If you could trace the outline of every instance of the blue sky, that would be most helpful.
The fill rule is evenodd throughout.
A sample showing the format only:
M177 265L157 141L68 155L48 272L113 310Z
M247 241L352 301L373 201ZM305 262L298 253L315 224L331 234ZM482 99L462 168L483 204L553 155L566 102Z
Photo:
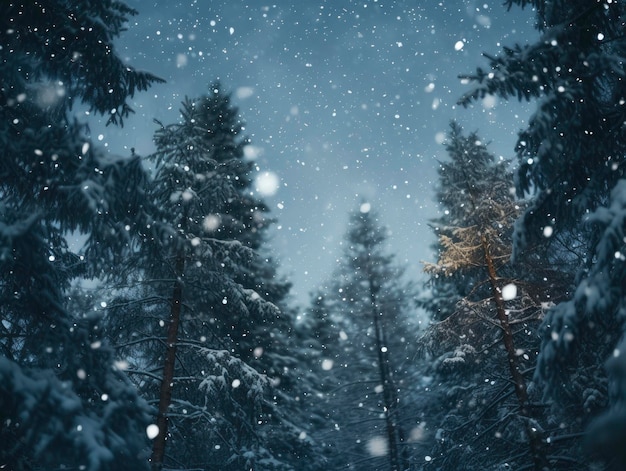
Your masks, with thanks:
M516 133L528 119L530 107L489 98L467 110L454 104L467 88L457 77L485 64L481 52L497 53L502 46L533 40L532 13L515 10L507 13L499 1L391 1L387 0L333 1L290 1L148 0L125 0L139 12L117 45L117 52L133 67L151 71L168 81L134 97L135 114L122 129L106 128L96 121L92 125L92 136L116 154L127 155L134 146L141 155L152 152L153 117L167 123L177 121L181 99L203 94L216 78L232 93L254 147L253 154L260 172L270 172L279 178L279 191L265 198L278 222L272 231L269 249L281 265L281 273L294 283L293 295L302 304L307 302L309 292L331 276L348 220L348 212L357 209L363 199L369 200L391 231L389 250L408 266L409 277L420 278L422 260L435 261L429 247L435 238L426 224L438 211L433 197L438 161L446 158L441 139L453 118L468 130L477 130L496 155L512 158Z

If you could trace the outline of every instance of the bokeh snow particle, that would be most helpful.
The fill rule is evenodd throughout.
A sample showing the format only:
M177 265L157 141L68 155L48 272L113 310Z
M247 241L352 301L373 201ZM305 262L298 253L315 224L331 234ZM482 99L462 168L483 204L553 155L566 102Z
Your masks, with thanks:
M280 184L280 178L273 172L267 171L261 173L256 176L255 183L256 191L262 196L266 197L273 196L278 191Z
M247 86L243 86L236 89L236 97L239 99L245 99L250 97L254 95L254 88Z
M155 424L149 424L146 429L146 433L149 439L153 439L157 437L159 433L159 427Z
M208 232L212 232L218 229L221 223L221 219L218 215L210 214L204 218L203 223L203 228Z
M409 440L411 442L420 442L424 440L426 438L425 425L426 424L422 423L415 427L410 431Z
M515 284L511 283L504 286L501 293L502 294L502 298L504 301L508 301L516 298L517 296L517 288Z
M188 63L188 59L187 55L183 53L179 53L176 57L176 64L177 68L181 68L186 66Z
M243 150L244 154L244 158L249 161L251 161L255 160L260 156L262 155L262 149L259 147L252 145L246 145Z
M485 28L485 29L489 29L491 26L491 20L489 16L483 15L478 15L476 18L476 23Z
M482 101L482 105L484 109L493 109L497 104L497 99L495 96L491 94L487 94L483 99Z
M371 456L385 456L388 451L388 444L386 439L382 436L378 436L370 439L367 444L367 450Z

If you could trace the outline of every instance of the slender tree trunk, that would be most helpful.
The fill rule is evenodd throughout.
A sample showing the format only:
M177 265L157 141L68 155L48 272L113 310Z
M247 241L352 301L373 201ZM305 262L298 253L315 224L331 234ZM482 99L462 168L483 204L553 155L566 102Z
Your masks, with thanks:
M379 323L377 319L378 315L374 309L374 318L376 337L376 343L378 358L379 372L383 390L384 412L386 423L390 464L391 471L400 471L399 458L396 436L396 428L393 413L395 410L395 404L393 404L393 397L390 390L393 386L391 383L385 363L385 355L382 350L383 346L380 336Z
M166 354L163 371L163 376L160 388L157 419L158 433L154 440L151 461L151 466L153 471L162 471L169 422L168 415L168 410L171 402L176 359L176 353L182 306L183 286L183 275L185 263L185 258L184 249L180 248L178 252L175 263L175 278L172 295L170 315L170 320L167 333Z
M508 362L511 379L513 380L516 394L520 409L520 414L523 418L529 442L530 449L536 471L541 471L549 469L549 465L543 450L541 438L537 430L534 429L530 423L531 415L528 407L529 405L526 382L520 370L515 348L513 333L509 323L500 288L497 282L497 274L492 256L491 256L488 238L482 234L481 240L490 283L492 290L492 298L496 307L496 312L503 334L503 341L507 355Z
M390 366L389 352L384 352L384 362L386 369L386 373L389 380L389 402L390 406L389 413L397 434L397 440L398 458L401 470L409 470L409 459L407 449L404 445L406 443L406 439L403 428L397 421L399 413L399 400L396 388L394 384ZM381 325L381 333L382 345L388 346L389 344L387 339L386 332L383 325Z
M379 370L383 391L383 401L387 435L390 469L392 471L401 471L399 449L397 441L397 434L395 422L395 412L397 404L394 388L390 375L387 353L383 351L383 335L382 326L380 325L378 304L373 280L369 277L368 281L370 294L371 313L373 317L376 346Z

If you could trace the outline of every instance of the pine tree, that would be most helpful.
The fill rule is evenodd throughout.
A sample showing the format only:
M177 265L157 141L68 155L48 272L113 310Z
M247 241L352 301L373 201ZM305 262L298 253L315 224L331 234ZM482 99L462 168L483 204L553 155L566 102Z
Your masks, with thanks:
M625 4L621 1L545 1L509 0L506 5L530 6L536 10L539 40L529 45L507 48L497 57L488 56L490 71L480 70L468 77L476 86L461 102L466 104L489 93L506 98L537 99L537 109L526 128L520 133L516 149L520 166L517 176L519 193L532 193L533 199L516 229L516 253L544 235L569 233L580 240L585 256L579 265L578 285L568 301L558 305L548 313L543 324L543 342L535 379L545 390L546 398L552 402L555 424L568 424L562 432L570 437L569 453L584 465L589 456L582 451L579 437L589 421L606 407L610 382L620 383L619 375L605 375L601 366L614 350L625 329L622 315L624 299L615 287L623 285L619 257L610 258L602 255L621 253L622 242L607 236L606 228L620 226L620 217L613 205L621 199L614 190L624 178L624 158L626 147L624 128L626 90L622 78L624 71L623 57L626 46L623 19ZM607 213L615 216L613 221L606 220ZM597 296L599 292L611 294L607 297ZM598 225L598 215L602 215L602 223Z
M155 134L156 152L151 157L154 169L149 198L148 224L144 227L142 244L129 264L134 267L124 289L118 290L110 303L108 332L118 345L118 354L131 362L128 372L144 396L159 406L158 435L153 444L152 469L165 466L237 469L271 466L275 469L292 469L297 460L311 460L312 448L305 423L300 422L296 400L302 392L292 374L294 360L285 353L290 351L291 313L284 305L290 285L280 281L272 261L259 255L270 220L265 217L266 205L252 197L250 174L254 168L243 157L243 148L249 141L241 135L243 125L229 97L216 82L205 96L183 101L180 123L161 125Z
M492 193L497 200L492 204L500 205L512 201L508 185L512 183L511 175L503 165L497 165L494 156L489 152L476 133L471 133L468 137L463 136L461 127L455 122L451 122L446 149L451 160L439 163L439 180L436 190L436 199L441 207L442 215L429 222L438 238L435 248L439 254L448 249L444 246L455 238L454 231L472 220L475 210L474 201L478 202L487 192L490 186L496 184L499 188ZM456 254L450 261L453 265L436 266L426 263L425 268L431 275L427 284L431 291L422 303L435 320L443 320L454 312L456 303L466 296L472 299L481 299L486 292L480 282L483 278L480 266L470 269L458 270L454 263L462 263L464 257ZM508 244L506 239L500 246L504 247Z
M592 335L583 331L580 321L576 318L577 310L583 310L587 316L606 322L602 327L607 329L616 327L618 319L610 318L606 319L606 312L616 309L620 318L626 308L623 290L626 285L626 208L626 180L620 180L612 192L610 203L607 207L598 208L591 216L591 221L601 234L595 256L596 262L577 289L573 300L558 307L555 316L555 321L560 322L558 315L567 316L574 321L571 326L562 324L553 325L554 330L563 334L551 344L543 349L540 366L549 371L562 361L556 355L570 347L562 342L568 342L567 335L582 336L586 343L605 351L607 346L599 345L601 340L614 339L614 335L594 339ZM611 407L592 422L588 432L585 452L606 462L611 470L623 469L626 464L625 446L626 440L626 431L624 427L626 392L626 371L624 367L624 350L626 343L623 336L606 361L606 369L612 381L610 390ZM593 397L596 393L592 390L587 392L590 402L597 400ZM624 326L618 325L623 332Z
M626 92L620 76L624 66L619 58L626 44L620 19L624 8L622 2L597 1L592 3L584 1L509 0L505 3L510 9L514 4L533 7L537 13L537 28L541 35L535 43L524 46L505 47L502 54L496 57L485 55L489 60L489 70L478 69L476 74L464 77L477 85L459 101L465 105L488 94L497 94L503 98L538 99L538 108L529 121L528 127L520 133L516 149L520 167L517 173L518 194L536 192L536 196L524 215L524 224L517 233L521 243L529 243L543 235L542 228L549 227L556 232L569 227L577 227L585 216L596 207L607 202L610 190L623 175L621 160L626 142L622 125Z
M351 214L345 242L345 254L328 288L329 292L311 313L317 315L316 333L321 342L321 367L327 372L323 382L330 430L324 435L324 440L335 444L336 448L329 458L335 467L357 466L361 469L379 469L384 466L394 470L407 469L410 459L406 433L407 423L412 425L407 413L409 405L402 400L407 396L411 357L410 338L416 335L416 321L412 323L411 304L415 293L412 284L403 280L403 270L386 251L385 244L387 237L385 228L381 226L375 212L371 211L368 203L363 203L360 209Z
M232 126L232 119L220 115L208 96L195 102L188 99L183 102L182 123L161 127L155 135L157 151L154 155L156 169L152 197L160 213L160 220L177 232L154 249L160 255L154 259L147 273L153 279L171 279L171 294L168 301L170 311L167 323L166 348L158 403L160 407L156 423L160 431L153 444L152 469L162 469L169 422L168 416L173 394L178 342L187 337L180 325L183 318L183 304L204 302L209 309L220 304L234 303L234 311L247 310L246 304L253 304L250 294L234 281L234 274L245 261L253 256L236 240L214 238L212 233L221 231L221 215L228 200L235 197L233 170L239 163L231 155L237 148L236 129L227 129L226 134L222 131L221 126ZM195 284L204 285L204 289L196 290L183 295L183 290ZM228 218L225 226L227 231L236 221ZM209 316L199 316L206 322ZM217 88L212 93L217 94Z
M531 354L537 347L516 332L514 326L521 325L524 336L533 335L541 311L528 294L530 285L510 265L512 227L520 208L509 190L513 179L502 161L498 163L474 132L465 138L459 125L452 123L447 149L452 161L440 165L440 193L446 216L451 223L439 231L440 250L438 264L426 264L427 273L445 276L467 274L474 284L457 305L455 312L444 320L432 325L422 341L425 349L434 357L435 389L446 390L453 409L449 414L439 418L447 436L440 439L438 458L431 463L436 466L459 467L466 469L484 469L488 462L508 461L510 449L503 456L497 442L490 446L490 460L481 459L478 465L474 451L485 440L490 440L489 431L495 429L497 438L501 438L506 428L509 441L513 430L522 430L529 460L537 471L548 466L528 391L528 381L523 370L532 365ZM495 404L502 410L509 410L505 418L499 418L489 411ZM495 375L507 378L504 387L500 381L480 381ZM472 401L462 400L468 389L472 391ZM517 401L512 405L506 402L512 393ZM464 428L472 423L470 434ZM524 452L515 460L523 459Z
M91 470L144 468L145 430L149 409L115 365L112 350L100 339L99 318L86 312L72 313L67 310L65 293L78 273L105 273L119 260L128 240L122 229L141 198L136 192L119 189L140 187L145 176L137 160L111 158L91 144L86 127L70 117L71 104L82 102L94 112L106 116L112 124L120 124L132 111L126 100L160 79L146 73L140 73L123 63L113 50L113 41L121 32L129 16L137 13L121 2L103 1L73 5L53 0L45 2L3 2L0 6L0 186L0 284L1 314L0 405L2 416L0 463L13 469L80 467ZM64 236L73 230L87 237L85 258L71 252Z
M207 393L215 394L214 401L223 395L232 402L220 401L219 413L234 417L233 424L225 423L226 431L233 426L226 441L237 444L237 449L226 451L240 453L245 461L245 449L252 446L244 436L245 427L254 428L254 418L258 414L265 387L263 378L252 370L240 371L245 365L227 353L240 337L245 335L249 321L244 318L259 298L254 292L245 290L235 279L240 270L254 254L231 235L242 222L226 212L229 200L236 200L237 169L242 163L236 159L243 144L237 137L239 130L227 102L220 98L220 91L217 85L211 88L210 94L197 101L186 100L183 104L182 123L161 128L155 135L156 152L155 201L170 226L179 230L183 240L165 247L165 251L173 251L166 259L170 265L156 268L154 272L157 277L165 271L175 281L170 302L171 310L166 343L167 348L159 399L159 436L155 441L152 460L154 470L163 463L169 411L174 387L174 374L178 343L184 340L201 341L199 334L203 330L209 333L208 322L219 323L215 333L216 337L231 336L231 342L216 347L227 347L221 354L202 348L192 350L185 369L198 362L193 356L199 354L207 357L209 368L218 368L200 384L199 389L210 378L222 379L223 384L214 380L207 383ZM256 391L253 409L246 412L245 403L238 402L232 382L237 380L237 376L250 376L254 383L239 383L242 391ZM183 302L194 308L187 316L185 329L181 328ZM223 327L227 324L245 331L232 334ZM183 285L188 292L183 299ZM194 285L200 285L200 289L189 289Z

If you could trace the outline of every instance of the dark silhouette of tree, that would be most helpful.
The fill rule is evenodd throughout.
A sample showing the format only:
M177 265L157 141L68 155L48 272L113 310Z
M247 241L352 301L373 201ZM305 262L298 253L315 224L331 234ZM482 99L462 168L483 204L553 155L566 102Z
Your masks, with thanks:
M275 308L264 302L256 292L238 283L237 278L245 278L243 270L256 256L250 247L240 241L249 231L243 230L250 217L250 212L241 220L248 201L241 198L237 187L246 176L241 157L246 140L239 135L241 129L235 109L231 109L228 96L224 96L218 84L212 84L209 94L197 100L186 100L181 111L183 122L161 127L156 133L155 174L152 197L160 215L157 220L168 225L176 233L156 247L158 255L147 270L151 280L170 279L173 287L167 303L170 309L160 385L157 422L159 434L154 441L151 461L154 470L163 466L173 394L184 397L175 374L176 364L183 360L181 367L186 370L199 361L198 355L206 357L205 377L199 388L206 384L206 392L228 397L235 408L229 412L224 397L218 403L227 422L224 427L234 427L228 444L236 448L226 452L239 454L235 466L253 466L254 458L246 455L254 446L256 424L266 386L264 378L226 351L240 352L239 342L251 331L251 312L258 311L263 316L271 316ZM189 352L179 351L179 344L186 341L201 342L198 333L206 331L205 338L216 338L226 343L207 343L219 349L228 349L222 353L214 353L204 347L192 347ZM250 410L243 397L237 399L239 387L250 392ZM207 379L214 377L232 379L237 387ZM249 382L237 380L251 375L255 375ZM219 371L206 378L208 371L215 368Z
M69 312L65 295L73 279L82 274L105 276L122 259L129 240L123 228L140 203L145 175L137 158L117 159L106 155L91 143L86 127L69 117L72 104L82 102L94 112L108 117L110 124L120 124L132 111L126 100L160 80L152 75L133 70L114 53L113 42L135 11L120 2L104 1L75 4L51 0L43 2L3 2L0 6L0 268L1 328L0 404L2 416L0 463L17 470L37 468L143 469L146 463L142 453L149 410L115 364L112 350L100 339L100 319L89 312ZM85 251L81 257L71 251L64 236L72 230L86 237Z
M148 273L155 279L171 279L173 287L168 301L170 312L167 324L166 345L158 403L157 425L160 431L153 443L152 463L153 469L161 469L164 459L166 438L168 434L168 411L171 405L178 344L183 337L180 328L183 304L188 297L195 303L200 296L209 305L230 301L245 309L249 296L234 280L239 260L251 258L243 244L231 239L212 238L212 232L220 230L221 214L228 200L236 196L232 169L239 163L233 155L241 144L237 140L238 128L228 128L234 124L231 115L221 116L219 109L215 109L210 96L197 101L186 99L181 110L182 122L162 127L155 133L156 152L153 157L156 165L152 196L154 206L160 212L158 219L172 228L173 236L155 248L158 256L153 258ZM202 290L188 290L189 284L207 283ZM220 92L216 87L211 96ZM187 295L182 294L186 285Z
M536 12L536 25L541 38L526 46L505 47L499 56L487 55L490 70L479 69L468 77L476 86L460 101L465 105L487 94L496 94L506 99L537 100L537 110L520 133L516 149L518 157L517 188L519 194L533 194L532 199L516 228L515 253L519 252L547 233L554 235L569 234L578 240L585 257L579 263L578 286L571 294L571 299L551 309L543 322L543 341L535 379L543 388L553 407L555 423L569 424L563 432L573 438L568 453L583 464L590 459L581 446L582 432L591 419L603 410L609 401L609 383L622 383L617 369L612 368L608 377L603 373L602 365L612 354L625 329L622 313L624 308L623 275L618 262L603 255L622 253L623 241L614 238L609 228L620 224L620 212L613 208L621 198L617 192L624 177L626 90L623 79L624 64L621 59L626 49L623 19L625 4L620 1L601 0L592 2L581 1L509 0L507 6L533 7ZM615 215L613 221L606 220L607 214ZM615 396L610 402L621 403Z
M319 469L305 419L297 401L306 390L295 377L297 362L292 355L295 345L290 337L293 327L292 312L286 305L289 284L281 280L271 259L260 255L268 225L266 204L252 196L253 165L244 158L244 148L248 143L239 114L219 83L212 83L207 95L183 101L180 123L161 125L155 134L156 152L149 157L153 171L148 200L141 245L127 264L133 269L110 288L107 333L118 346L118 354L131 363L128 373L144 396L159 408L156 422L159 432L153 443L152 467L243 469L273 465L278 469L292 469L293 463L310 460L309 469Z

